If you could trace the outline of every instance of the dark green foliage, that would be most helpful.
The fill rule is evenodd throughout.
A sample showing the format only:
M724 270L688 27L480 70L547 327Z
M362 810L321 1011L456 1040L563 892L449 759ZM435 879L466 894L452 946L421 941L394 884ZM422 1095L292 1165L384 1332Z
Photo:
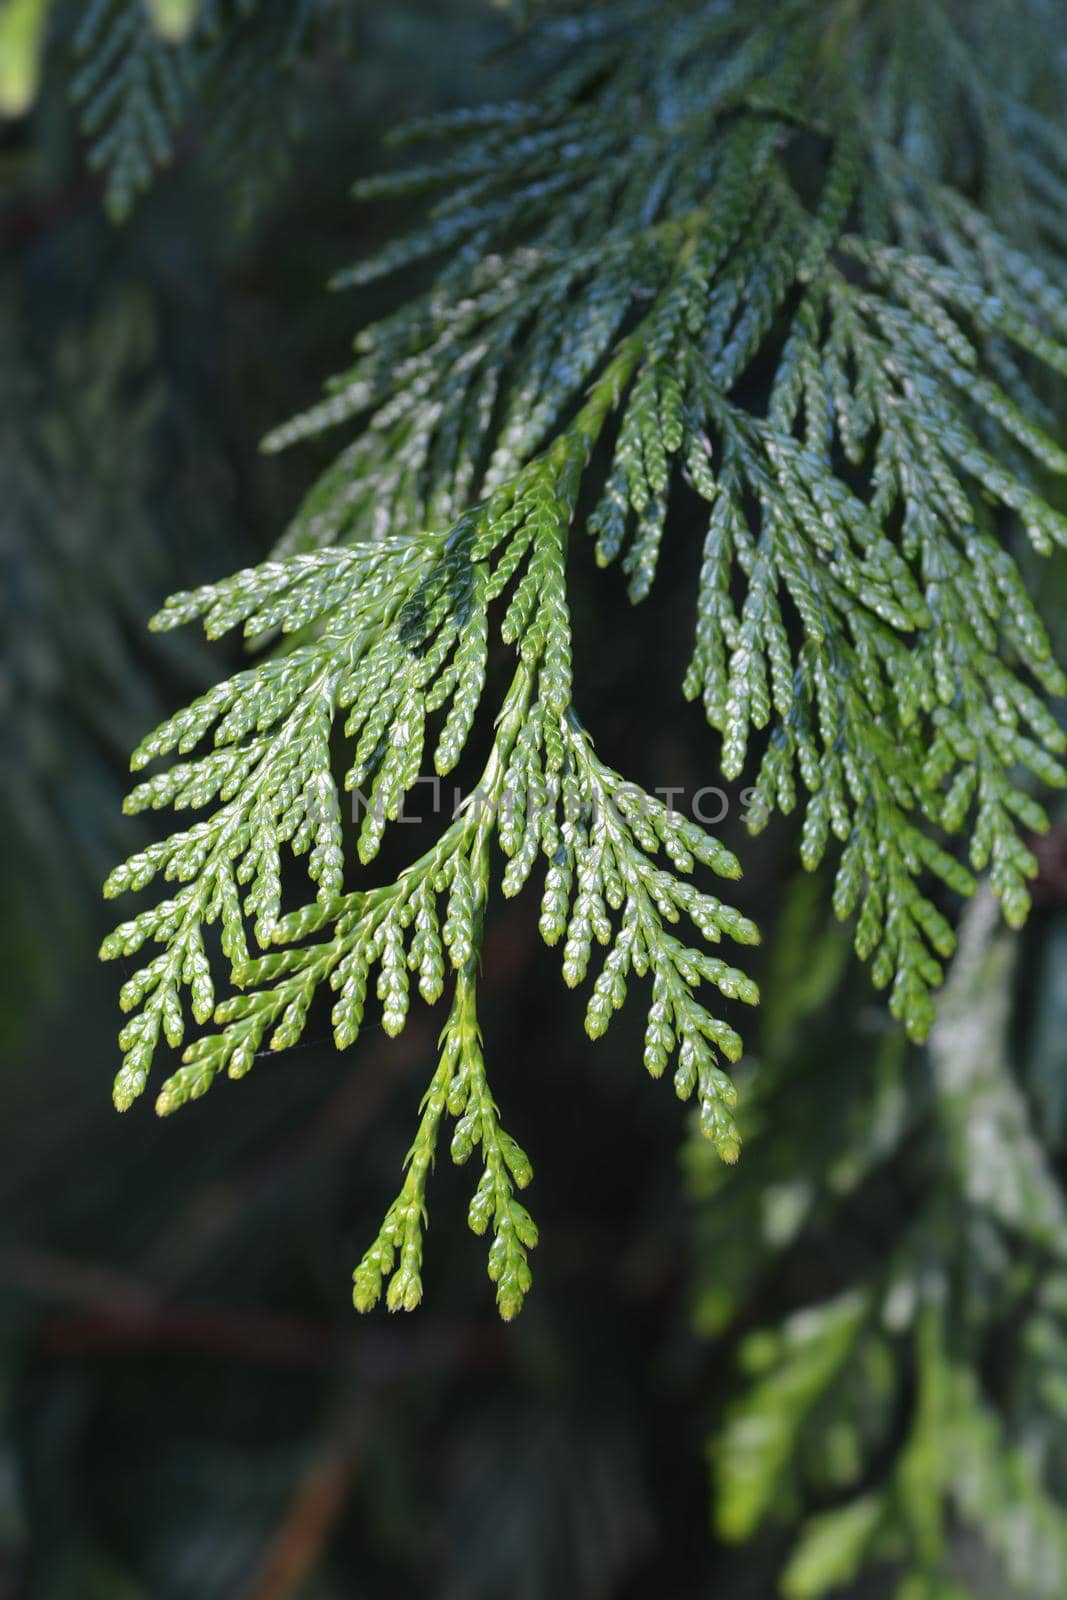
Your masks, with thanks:
M299 98L291 86L302 55L311 49L328 23L340 38L347 31L346 5L327 0L205 0L202 5L148 5L145 0L93 0L83 8L72 45L79 63L69 87L79 107L91 165L106 174L106 204L114 219L123 220L159 170L173 159L177 139L190 136L189 121L199 116L207 125L207 154L238 222L249 221L288 172L290 146L300 130ZM167 10L175 12L175 22L168 28Z
M90 145L90 164L107 172L107 205L117 220L128 214L137 192L148 187L155 170L172 158L174 134L185 114L186 98L194 83L195 69L189 47L161 38L143 2L98 0L87 8L74 42L75 51L86 61L71 85L72 97L82 105L82 124Z
M54 941L56 955L72 931L64 923L69 882L94 883L122 838L113 814L122 792L115 762L131 734L159 711L161 697L153 681L173 652L156 651L154 661L136 645L153 595L175 578L175 565L163 552L163 537L174 532L161 503L160 447L168 422L173 426L172 400L155 375L155 319L146 295L118 296L90 326L63 330L45 358L29 301L6 282L0 289L0 504L4 652L1 768L3 801L0 846L5 913ZM199 508L182 518L190 547L203 560L207 535L224 546L215 514ZM197 676L186 658L177 678L187 689Z

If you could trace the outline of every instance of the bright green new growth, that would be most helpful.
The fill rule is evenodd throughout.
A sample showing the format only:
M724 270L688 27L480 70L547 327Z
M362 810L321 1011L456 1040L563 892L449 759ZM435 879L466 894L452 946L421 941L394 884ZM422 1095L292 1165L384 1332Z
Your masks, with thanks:
M813 869L837 843L834 906L911 1035L924 1037L953 935L930 881L966 895L975 882L943 837L965 832L971 869L987 872L1010 922L1025 918L1034 859L1018 831L1046 825L1026 777L1062 784L1064 736L1041 697L1066 687L1009 544L1018 525L1042 555L1067 541L1067 521L1047 499L1049 476L1067 472L1039 386L1067 369L1067 301L1048 273L1064 243L1053 197L1067 193L1067 144L1035 109L1044 87L1005 70L1014 98L987 81L1001 8L805 0L667 4L639 0L545 27L563 59L532 99L437 118L409 135L458 141L453 156L364 186L363 194L443 190L425 226L338 279L353 287L439 254L445 262L431 289L358 336L356 362L322 404L276 433L273 448L358 417L365 423L295 516L274 562L168 603L157 620L294 640L168 721L134 756L135 767L173 751L192 757L136 788L127 806L212 808L188 830L133 857L108 880L111 895L164 876L180 887L111 935L105 956L163 947L125 986L121 1108L144 1090L157 1042L182 1043L185 1011L219 1029L192 1044L158 1098L165 1112L299 1038L314 995L329 985L338 1047L355 1040L372 976L387 1032L404 1026L411 974L430 1003L454 970L454 1001L401 1192L356 1274L356 1301L418 1302L425 1186L445 1110L456 1120L453 1157L483 1159L470 1223L495 1232L489 1262L505 1317L522 1304L534 1227L516 1198L530 1163L500 1126L485 1072L474 1001L495 837L504 855L503 892L516 893L544 854L543 937L563 944L566 982L585 981L594 941L607 949L586 1014L594 1038L624 1001L629 975L652 976L645 1064L700 1100L703 1127L727 1161L738 1155L732 1087L717 1058L737 1058L741 1040L697 998L702 984L754 1001L752 983L702 946L724 934L750 943L752 925L688 879L695 862L732 878L737 863L718 843L601 764L572 707L567 548L581 491L599 564L621 561L635 602L649 593L674 504L707 505L687 695L703 702L729 779L754 771L753 830L779 811L801 810L803 865ZM349 788L366 797L357 855L366 867L426 766L433 717L433 770L450 773L465 749L484 699L496 731L481 783L432 848L389 885L349 889L330 737L343 722ZM217 920L239 994L217 1002L202 930ZM306 855L314 903L282 913L282 854ZM982 129L981 162L956 170L954 116ZM501 653L514 673L503 696L487 685ZM683 916L700 938L668 931ZM249 957L248 923L266 955Z
M107 882L106 894L142 888L159 875L181 883L176 893L115 930L102 954L131 956L150 940L165 947L123 986L125 1061L114 1092L123 1110L144 1090L157 1041L183 1042L183 989L195 1020L222 1026L188 1047L182 1067L163 1084L156 1106L163 1114L204 1093L220 1070L240 1078L265 1042L278 1051L298 1041L318 987L334 990L333 1027L339 1049L355 1042L373 970L384 1030L395 1036L406 1022L411 974L424 1001L435 1003L452 968L456 997L402 1190L356 1276L356 1304L369 1307L395 1263L388 1303L410 1309L419 1300L424 1185L445 1108L457 1120L451 1155L461 1162L480 1146L484 1170L469 1216L476 1233L494 1225L490 1266L503 1316L515 1314L530 1280L525 1254L536 1233L512 1191L529 1180L529 1161L499 1125L482 1058L474 1000L495 834L505 855L504 894L517 894L542 853L546 861L540 927L547 944L563 943L563 975L572 987L586 979L594 941L608 950L590 997L586 1029L597 1038L625 999L629 974L653 977L645 1062L656 1077L675 1056L678 1096L699 1095L702 1121L726 1160L735 1159L734 1092L714 1053L737 1059L742 1043L695 995L704 982L731 998L755 1001L755 988L739 970L666 931L684 915L705 942L756 940L752 924L687 879L697 861L730 878L740 870L733 856L687 819L629 785L599 761L570 704L570 645L563 562L564 505L615 388L609 376L545 459L523 470L446 534L399 537L279 561L172 600L155 621L164 628L201 616L212 636L243 622L247 635L313 630L314 638L231 679L164 724L133 755L135 768L174 750L187 754L214 728L214 753L177 764L133 789L125 809L218 807L209 818L131 857ZM428 717L443 712L432 763L441 776L454 769L484 692L492 604L493 623L517 658L482 779L436 844L391 884L345 893L340 803L331 772L330 731L341 717L352 760L344 782L365 800L357 854L366 866L423 770ZM281 914L282 847L306 858L318 898L301 911ZM217 920L239 994L217 1004L203 930ZM286 949L250 958L246 918L260 946Z

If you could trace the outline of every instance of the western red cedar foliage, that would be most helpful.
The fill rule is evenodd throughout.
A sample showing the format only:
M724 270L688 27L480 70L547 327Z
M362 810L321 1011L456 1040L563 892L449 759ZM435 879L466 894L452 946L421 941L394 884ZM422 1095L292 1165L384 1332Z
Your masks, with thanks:
M267 438L271 451L320 435L337 452L264 563L167 601L154 626L244 631L253 659L142 740L127 809L196 813L113 871L106 893L152 892L105 941L104 955L126 959L119 1107L152 1087L164 1114L300 1042L313 1004L327 994L337 1048L356 1052L365 1013L397 1035L414 1003L443 1004L444 1025L397 1194L355 1270L356 1307L418 1305L430 1179L436 1158L474 1164L469 1225L484 1236L501 1315L514 1318L531 1286L528 1140L507 1115L508 1074L478 1022L482 964L500 899L537 884L540 928L599 1040L623 1006L643 1012L645 1068L695 1104L700 1132L724 1171L691 1154L694 1185L708 1191L707 1329L736 1316L758 1262L733 1263L719 1221L748 1186L782 1202L780 1238L826 1217L922 1127L935 1172L925 1211L874 1269L742 1342L745 1374L715 1436L714 1477L719 1531L733 1539L822 1496L782 1569L786 1595L821 1596L882 1561L900 1570L905 1600L963 1595L952 1519L976 1525L1003 1566L1001 1594L1061 1595L1067 1571L1067 1531L1045 1469L1058 1447L1039 1427L996 1416L982 1390L982 1339L1007 1302L1012 1248L1033 1252L1023 1322L1036 1388L1062 1406L1063 1279L1032 1264L1062 1252L1062 1198L1005 1057L1012 934L1027 919L1044 790L1062 784L1065 739L1051 703L1065 688L1038 605L1038 564L1064 544L1062 390L1067 369L1065 60L1055 47L1056 7L989 0L626 0L614 6L528 7L526 91L399 129L410 155L358 189L364 206L424 196L422 220L337 277L352 297L356 357L320 403ZM806 1080L782 1037L754 1072L742 1066L739 1003L758 999L745 949L756 942L737 857L708 830L605 761L576 660L572 575L586 555L622 569L637 607L701 505L689 668L676 688L707 713L707 765L751 789L746 821L757 836L778 812L797 816L799 851L899 1023L857 1084L831 1036ZM113 214L124 216L194 119L236 214L252 213L285 166L288 118L268 148L245 137L258 102L281 106L300 60L344 21L336 5L108 4L87 6L70 89ZM417 784L459 773L478 750L465 804L395 876L375 868ZM360 310L374 284L422 271L408 301L374 322ZM960 903L985 877L964 953L954 957ZM909 1414L899 1438L878 1434L889 1396ZM343 812L355 796L360 828L350 842ZM936 992L952 960L951 988L938 1020Z
M1067 371L1067 299L1056 285L1057 217L1049 205L1066 151L1041 109L1047 68L1039 58L1011 97L987 75L1012 38L999 8L762 3L627 5L544 22L548 64L526 99L460 111L401 132L446 152L361 186L362 197L427 191L427 221L338 277L352 289L432 255L441 267L426 293L357 336L357 359L320 404L268 438L272 450L328 428L349 435L265 565L168 601L154 627L191 622L268 641L261 660L172 717L134 753L134 768L179 755L132 790L126 806L209 812L115 870L107 894L174 884L105 941L105 956L159 949L124 985L120 1108L145 1089L158 1042L181 1046L190 1020L207 1026L157 1093L163 1113L299 1039L316 989L332 988L337 1047L354 1044L370 993L390 1034L403 1028L413 977L424 1000L454 997L400 1194L356 1273L356 1304L373 1305L391 1272L390 1306L418 1304L426 1180L446 1121L456 1161L480 1152L471 1226L493 1234L489 1265L505 1317L522 1305L536 1229L518 1198L531 1164L499 1120L477 1021L478 970L496 890L513 895L542 860L542 936L562 946L564 981L589 985L588 1033L601 1036L635 978L651 978L644 1064L699 1100L704 1131L729 1162L739 1153L729 1069L742 1041L709 994L754 1002L755 986L711 945L754 942L752 923L689 876L697 863L732 880L741 868L713 837L601 763L573 675L567 563L586 534L600 563L622 562L635 603L648 594L678 495L705 500L707 529L684 693L703 702L726 779L753 774L752 832L778 810L801 809L804 866L835 852L834 907L912 1038L924 1038L954 933L932 886L968 895L986 870L1010 924L1026 918L1034 859L1022 833L1046 825L1026 777L1061 784L1064 736L1042 697L1064 687L1040 616L1011 552L1015 528L1044 554L1067 536L1048 483L1067 466L1043 397ZM366 872L418 780L453 771L480 717L496 728L487 766L464 811L391 883ZM346 860L331 752L336 729L350 752L343 787L366 801L356 860ZM307 905L282 914L282 856L306 859ZM219 921L229 970L225 993L205 953L204 927ZM499 641L512 666L489 673Z

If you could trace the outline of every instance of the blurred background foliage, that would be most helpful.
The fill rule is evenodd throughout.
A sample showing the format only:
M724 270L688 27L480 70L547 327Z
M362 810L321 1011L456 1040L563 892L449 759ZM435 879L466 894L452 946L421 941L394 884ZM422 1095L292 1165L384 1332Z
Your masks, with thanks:
M494 913L485 1029L536 1168L541 1237L536 1289L519 1323L502 1327L456 1192L438 1199L424 1306L413 1318L354 1317L347 1277L390 1192L440 1018L418 1014L395 1043L369 1031L346 1059L333 1052L324 1018L306 1046L160 1126L145 1104L120 1121L111 1110L115 986L94 960L108 918L97 892L106 863L133 846L118 811L129 747L224 661L189 637L150 639L142 624L166 593L263 557L323 461L312 447L266 459L256 449L263 432L312 398L350 340L352 301L320 292L329 275L403 222L403 204L354 206L349 184L387 159L381 135L397 119L509 90L526 66L503 8L466 0L240 6L201 41L163 42L140 5L68 3L53 8L33 111L0 125L0 607L0 856L2 1247L0 1251L0 1593L46 1600L339 1600L343 1597L557 1600L807 1597L1056 1600L1067 1592L1067 833L1043 841L1039 909L1023 936L1003 932L984 896L974 903L930 1046L909 1048L857 973L819 881L797 877L784 824L748 854L744 909L774 931L763 957L765 1004L743 1074L745 1158L731 1171L695 1135L678 1155L678 1109L636 1070L641 1040L623 1016L612 1046L592 1052L525 905ZM582 672L607 757L652 786L715 783L703 719L676 696L694 573L679 554L636 620L618 583L574 562ZM1065 597L1062 566L1043 575L1044 612L1056 628ZM386 283L362 294L368 319L411 287ZM736 844L740 804L721 829Z

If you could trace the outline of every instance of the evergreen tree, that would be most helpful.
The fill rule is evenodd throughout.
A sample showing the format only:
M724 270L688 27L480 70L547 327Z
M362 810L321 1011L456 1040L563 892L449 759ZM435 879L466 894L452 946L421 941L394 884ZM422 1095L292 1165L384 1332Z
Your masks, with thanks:
M395 205L407 222L333 281L350 294L356 357L319 402L267 435L265 450L316 450L321 469L266 560L171 595L151 623L161 633L198 621L212 640L240 629L251 655L140 740L125 810L193 813L140 842L106 880L108 898L137 894L101 952L123 962L120 1111L149 1088L165 1115L305 1041L320 1013L357 1069L369 1024L401 1035L417 995L443 1022L396 1195L354 1267L355 1307L413 1310L422 1300L429 1179L443 1157L478 1168L467 1210L506 1322L524 1306L538 1232L523 1195L546 1154L501 1107L519 1096L483 1018L502 901L516 896L582 1000L589 1039L606 1035L696 1109L686 1159L695 1208L696 1326L739 1362L711 1429L713 1496L721 1538L744 1542L777 1520L789 1536L768 1546L785 1596L806 1600L888 1573L900 1600L1060 1596L1067 1588L1067 1518L1060 1428L1066 1351L1060 1101L1012 1029L1047 790L1065 784L1055 614L1037 603L1067 544L1062 382L1067 375L1067 62L1048 0L627 0L614 6L534 4L515 17L506 96L416 117L394 135L404 154L355 190L368 217ZM12 113L65 92L110 214L120 222L188 140L232 229L256 225L291 170L315 60L360 49L358 9L327 1L99 0L81 10L10 0L0 11L0 102ZM659 716L703 710L699 770L724 779L753 839L787 815L805 878L757 907L738 880L771 844L724 838L669 800L651 763L610 754L584 632L614 592L590 567L620 568L635 615L607 638L624 660L661 647L663 581L688 613L688 660ZM831 918L843 924L894 1020L875 1022ZM17 491L50 526L46 485L20 449ZM760 1000L766 1015L746 1057L740 1007ZM600 1157L595 1127L575 1153L591 1175ZM404 831L428 793L432 817Z

